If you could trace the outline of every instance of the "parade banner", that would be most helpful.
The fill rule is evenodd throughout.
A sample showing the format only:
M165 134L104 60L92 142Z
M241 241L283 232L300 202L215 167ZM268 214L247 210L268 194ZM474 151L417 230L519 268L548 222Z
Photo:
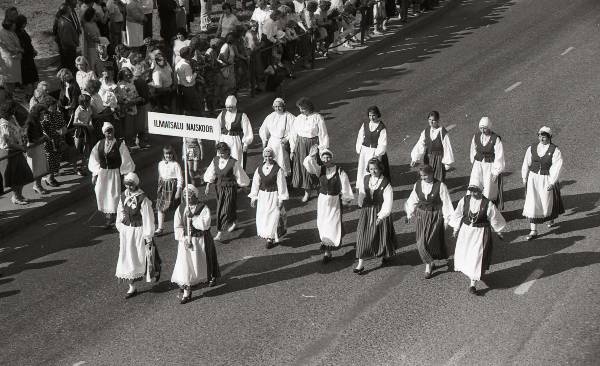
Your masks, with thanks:
M151 112L148 112L148 131L152 134L193 138L198 138L208 140L214 140L214 132L217 127L217 120L213 118L196 117L192 116Z

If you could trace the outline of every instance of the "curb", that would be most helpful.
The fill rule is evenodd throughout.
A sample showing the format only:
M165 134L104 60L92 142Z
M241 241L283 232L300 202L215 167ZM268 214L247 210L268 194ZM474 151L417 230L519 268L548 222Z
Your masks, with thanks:
M365 48L339 56L332 60L325 62L319 70L310 70L298 78L286 83L284 93L286 89L296 91L301 90L318 81L327 80L331 75L331 68L341 69L345 65L350 66L366 56L384 47L396 37L422 26L428 19L445 14L455 6L460 0L446 0L437 8L412 20L400 29L370 41ZM47 202L46 205L31 210L24 213L16 219L0 226L0 237L6 237L17 230L22 226L47 216L51 213L78 201L90 195L93 191L91 180L80 184L72 191ZM257 114L266 107L277 94L266 92L252 99L246 98L240 100L240 105L245 106L244 111L248 114ZM142 170L153 164L162 144L155 140L151 149L141 152L136 161L136 171ZM52 56L35 62L51 64L58 56ZM254 131L258 130L258 126L254 125Z

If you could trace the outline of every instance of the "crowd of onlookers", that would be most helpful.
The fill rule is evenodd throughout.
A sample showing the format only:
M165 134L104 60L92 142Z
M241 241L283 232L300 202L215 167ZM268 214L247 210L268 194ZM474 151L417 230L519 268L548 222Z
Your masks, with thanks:
M13 191L12 201L16 204L28 204L21 187L34 181L33 190L40 194L48 193L41 182L53 187L60 185L56 178L62 161L70 161L78 175L86 175L86 161L93 146L102 136L102 122L112 122L118 137L124 139L129 146L147 146L146 121L148 110L199 116L212 116L223 107L226 97L246 87L252 95L263 90L275 91L285 78L293 78L297 67L311 68L316 55L327 57L342 47L351 48L387 28L388 19L395 16L406 22L410 6L415 14L436 5L437 0L288 0L224 1L220 16L211 18L211 1L199 0L67 0L58 7L52 31L60 54L60 67L57 75L60 85L59 92L51 91L48 81L40 81L34 59L37 54L26 28L28 20L14 7L6 9L0 35L0 194L7 187ZM29 110L23 110L23 104L12 99L17 88L29 99ZM159 36L154 33L154 9L158 12ZM192 23L200 17L200 31L192 33Z

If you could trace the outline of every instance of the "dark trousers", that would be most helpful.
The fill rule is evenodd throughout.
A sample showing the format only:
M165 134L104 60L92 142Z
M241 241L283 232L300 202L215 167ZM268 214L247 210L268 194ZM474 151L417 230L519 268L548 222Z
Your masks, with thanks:
M143 26L143 35L144 39L147 38L152 38L153 34L153 25L152 18L153 20L153 15L152 13L150 14L145 14L146 21Z
M61 48L59 51L60 57L61 67L69 69L74 74L74 76L77 71L77 69L75 65L75 60L77 56L77 52L76 49L69 49Z

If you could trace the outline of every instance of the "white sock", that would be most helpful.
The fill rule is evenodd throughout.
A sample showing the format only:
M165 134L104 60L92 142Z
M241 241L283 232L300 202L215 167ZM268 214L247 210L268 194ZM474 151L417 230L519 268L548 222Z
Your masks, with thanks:
M364 267L364 261L363 259L359 259L356 268L359 269Z
M131 283L129 285L128 293L132 293L136 290L135 286Z
M431 273L432 269L432 264L427 264L425 265L426 267L425 272L430 273Z
M536 228L536 224L534 223L530 223L530 230L533 231L537 231Z
M331 252L327 250L324 252L324 256L327 257L331 257Z
M470 286L473 287L476 285L477 280L470 280Z
M184 288L183 297L188 297L190 293L190 291L188 287L186 287Z
M165 213L159 211L157 214L158 222L158 229L163 229L164 225L164 223Z

